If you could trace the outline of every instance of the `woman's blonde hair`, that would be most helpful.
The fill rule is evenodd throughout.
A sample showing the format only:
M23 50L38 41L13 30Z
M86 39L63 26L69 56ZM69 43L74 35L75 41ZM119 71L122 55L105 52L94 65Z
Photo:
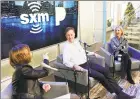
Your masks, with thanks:
M15 46L10 50L9 54L9 58L11 66L13 67L21 65L28 64L31 60L31 54L29 46L25 44L19 44Z
M117 26L115 29L115 36L116 34L116 30L119 29L123 32L122 33L121 35L124 35L124 32L122 26Z

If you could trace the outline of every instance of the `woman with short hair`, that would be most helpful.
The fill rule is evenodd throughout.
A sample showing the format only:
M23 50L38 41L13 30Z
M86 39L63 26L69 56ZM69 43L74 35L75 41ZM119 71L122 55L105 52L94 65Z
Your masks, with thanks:
M32 54L28 45L24 44L18 44L11 49L9 53L9 57L11 66L15 69L15 71L12 77L12 99L42 99L42 92L44 89L47 93L51 88L49 84L42 84L37 80L40 78L44 77L48 75L48 71L44 66L42 70L37 70L33 69L31 65L28 64L30 63L32 58Z

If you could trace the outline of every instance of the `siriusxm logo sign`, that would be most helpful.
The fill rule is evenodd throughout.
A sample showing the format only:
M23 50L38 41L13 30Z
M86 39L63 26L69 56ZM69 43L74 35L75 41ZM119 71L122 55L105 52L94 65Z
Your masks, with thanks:
M49 14L47 13L39 13L41 5L40 3L36 1L37 2L34 2L28 3L28 5L32 12L31 14L21 14L20 16L21 22L20 20L21 24L26 24L33 23L33 25L30 31L30 33L39 33L43 30L39 23L48 22L49 20ZM55 20L56 24L55 24L56 26L60 25L60 21L64 20L66 15L66 13L65 8L61 7L55 7Z
M49 21L49 17L48 13L43 14L45 13L39 13L37 14L28 14L30 15L26 14L22 14L20 17L21 21L22 24L35 23L41 22L45 22Z

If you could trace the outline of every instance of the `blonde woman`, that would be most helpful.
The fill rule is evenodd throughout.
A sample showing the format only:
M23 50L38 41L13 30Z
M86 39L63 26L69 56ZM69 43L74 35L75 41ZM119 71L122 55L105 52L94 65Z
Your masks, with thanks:
M115 59L116 60L121 62L121 75L122 79L124 79L127 73L127 80L130 82L128 83L134 84L135 84L135 83L132 78L131 73L131 61L130 57L128 53L128 44L127 40L123 37L124 33L122 28L121 26L117 26L115 29L115 37L111 39L111 46L114 51L114 55Z
M37 79L48 75L48 72L46 68L44 68L41 70L37 70L33 69L31 65L28 64L30 63L32 58L32 54L31 54L29 46L25 44L20 44L15 46L11 49L11 50L9 54L10 63L11 65L15 70L15 71L12 77L12 99L42 99L42 93L41 93L43 89L47 92L49 91L51 87L50 86L49 84L41 84Z

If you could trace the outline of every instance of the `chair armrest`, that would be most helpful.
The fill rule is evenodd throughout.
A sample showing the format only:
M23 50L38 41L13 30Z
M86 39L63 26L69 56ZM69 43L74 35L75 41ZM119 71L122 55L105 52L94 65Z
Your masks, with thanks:
M93 55L88 55L90 60L92 60L94 63L99 65L105 67L105 58L101 56L100 55L95 53L96 55L97 56Z
M51 88L51 90L47 92L43 91L43 97L46 97L43 99L50 99L58 97L62 95L68 94L69 92L69 90L68 83L64 82L50 82L40 81L41 83L45 83L50 84ZM10 83L5 89L1 91L1 99L11 99L12 95L12 83Z
M59 64L56 60L54 63L54 66L55 64L56 68L60 68L58 67L68 69L68 70L59 69L60 72L56 72L55 70L54 75L62 78L66 78L66 79L74 82L75 81L74 76L74 70L70 68L65 66L64 64L60 63ZM77 76L76 80L77 78L77 83L87 86L88 82L88 72L85 68L83 72L75 72L77 73L76 78Z
M132 55L133 58L140 60L140 51L130 46L129 45L128 50Z
M1 91L1 99L11 99L12 95L12 83L10 83L5 89Z
M104 57L105 59L105 64L109 66L109 67L113 67L113 64L114 56L103 48L102 47L99 51L100 55Z
M54 61L54 64L55 68L59 68L57 69L62 68L72 70L74 69L68 67L61 63L56 61Z
M46 99L51 99L64 95L69 93L69 90L68 83L64 82L49 82L41 81L41 83L45 83L50 84L51 88L48 92L43 91L43 98Z

